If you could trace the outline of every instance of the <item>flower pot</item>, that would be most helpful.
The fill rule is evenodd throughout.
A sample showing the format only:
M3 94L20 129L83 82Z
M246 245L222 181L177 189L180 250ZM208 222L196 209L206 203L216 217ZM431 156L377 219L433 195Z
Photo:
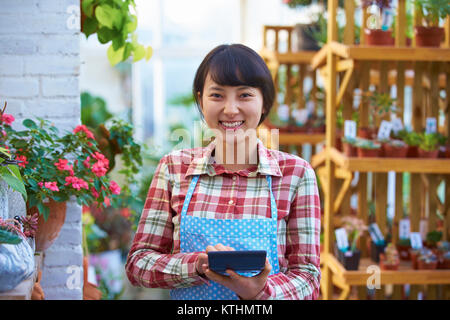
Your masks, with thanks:
M64 223L66 215L66 202L58 202L51 200L47 203L43 204L50 209L50 213L48 218L46 222L42 214L39 215L37 229L35 236L36 252L42 252L49 248L54 242L57 238ZM38 212L37 207L27 208L27 214L31 215Z
M438 158L439 150L440 149L438 149L431 151L426 151L420 148L418 148L418 156L421 158Z
M450 145L446 145L445 147L445 151L444 154L445 158L450 158Z
M340 250L337 250L338 258L338 259L342 264L345 268L347 270L358 270L359 266L360 258L360 252L357 248L355 251L349 251L345 252L345 253Z
M447 259L442 257L442 258L438 260L437 270L438 269L450 269L450 259Z
M384 253L386 247L386 243L382 245L378 245L371 241L370 252L371 259L376 262L380 262L380 255Z
M398 270L399 266L399 261L396 261L398 262L394 264L386 263L386 258L384 254L382 252L380 255L380 262L379 260L380 268L383 270Z
M429 27L417 26L414 28L416 43L416 47L439 47L444 37L444 28L436 27Z
M419 259L417 261L417 269L420 270L433 270L437 268L437 260L433 261L427 261Z
M357 153L358 157L378 157L380 152L380 148L374 149L367 149L358 147L357 149Z
M418 263L417 265L418 259L419 251L410 249L410 256L412 264L412 268L414 269L418 269Z
M392 46L395 44L395 40L392 36L392 30L386 30L386 31L379 29L369 29L365 28L364 31L366 43L367 45L388 46Z
M400 260L406 260L406 261L411 259L410 256L410 246L401 245L397 244L396 247L399 253Z
M407 146L401 147L396 147L391 145L387 143L384 143L382 146L383 152L383 156L386 157L399 158L403 158L407 156L408 148Z
M356 147L353 145L349 143L342 142L342 146L343 152L347 157L355 157L357 154Z
M416 146L408 146L407 149L407 157L410 158L417 158L418 156L418 149L420 149Z

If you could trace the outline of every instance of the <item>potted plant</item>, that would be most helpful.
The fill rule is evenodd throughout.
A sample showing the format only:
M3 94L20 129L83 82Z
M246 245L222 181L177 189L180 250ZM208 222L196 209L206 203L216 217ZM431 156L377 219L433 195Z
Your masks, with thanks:
M370 21L366 21L366 24L364 28L364 32L367 45L394 45L394 39L392 35L392 31L386 23L383 23L383 21L389 21L390 15L390 9L392 4L392 0L362 0L362 6L364 10L367 10L370 6L375 5L379 8L380 12L377 19L374 15L370 17Z
M422 18L422 23L425 25L419 26L415 26L414 30L415 34L416 44L419 47L439 47L444 37L444 28L439 27L439 19L445 19L450 13L450 4L448 0L415 0L415 8Z
M408 147L406 143L404 141L396 139L389 139L391 140L382 141L382 152L384 157L386 157L403 158L407 156Z
M5 131L6 135L2 136L2 142L15 152L28 196L26 203L28 216L39 212L38 229L36 233L36 251L45 251L56 239L65 219L66 202L73 196L79 205L87 205L94 204L107 206L111 199L121 192L116 182L105 176L109 166L109 161L100 153L93 135L84 125L79 125L71 132L60 135L58 129L48 121L38 118L38 123L28 118L23 121L24 130L15 130L9 125L1 124L0 129Z
M131 55L133 58L133 62L143 59L149 60L152 54L152 49L149 45L146 49L142 44L138 43L136 31L137 25L137 18L131 9L136 10L135 0L123 0L119 1L113 0L80 0L81 22L81 31L87 38L92 34L97 33L98 40L102 44L111 43L107 51L107 56L110 63L113 66L122 61L126 61Z
M342 143L342 149L344 154L348 157L355 157L357 154L356 147L357 139L353 138L346 137L342 137L341 139Z
M420 141L419 145L418 152L419 157L424 158L437 158L439 153L439 136L435 133L422 133L420 136Z
M362 98L366 100L369 104L369 127L358 127L358 136L368 139L376 139L377 134L376 121L384 117L389 116L397 112L396 103L396 99L392 98L389 94L385 93L371 92L367 92L362 94Z
M417 269L422 270L432 270L437 268L437 264L438 264L437 258L435 254L433 254L431 250L424 250L418 255L417 260Z
M371 140L361 138L356 141L357 153L358 157L378 157L380 153L381 149L381 145L379 142Z
M439 241L437 244L436 248L431 250L435 253L435 254L438 260L438 263L437 268L440 269L449 269L450 267L450 242L446 241Z
M360 256L360 250L357 249L357 243L359 239L363 232L367 230L367 227L362 220L355 217L347 216L341 220L349 238L350 247L345 251L337 250L338 259L343 265L347 270L358 270L359 266Z
M403 260L410 260L410 250L411 246L410 239L408 238L400 238L398 242L397 243L396 247L399 253L400 259Z
M367 239L370 241L370 255L372 260L378 263L380 260L380 255L384 253L387 246L386 241L384 240L382 240L375 242L371 239Z
M441 241L442 237L442 231L434 230L427 233L426 236L425 242L427 247L432 249L437 248L437 244Z
M398 270L400 262L399 255L399 253L393 243L389 243L385 249L384 253L381 253L380 256L379 263L380 261L380 266L382 270Z

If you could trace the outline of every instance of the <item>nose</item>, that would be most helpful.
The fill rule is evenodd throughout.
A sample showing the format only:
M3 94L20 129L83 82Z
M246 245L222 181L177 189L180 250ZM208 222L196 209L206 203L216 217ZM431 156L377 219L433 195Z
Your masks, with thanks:
M230 99L226 101L223 112L226 115L230 117L232 117L238 114L239 113L239 109L238 102L234 99Z

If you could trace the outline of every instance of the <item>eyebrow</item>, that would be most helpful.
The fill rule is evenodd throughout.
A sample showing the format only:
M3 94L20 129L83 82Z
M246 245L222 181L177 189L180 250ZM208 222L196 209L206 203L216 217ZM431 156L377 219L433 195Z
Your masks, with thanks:
M224 89L223 88L219 86L213 86L215 85L208 87L208 90L213 90L224 91ZM239 86L238 89L239 90L254 89L256 89L250 86Z

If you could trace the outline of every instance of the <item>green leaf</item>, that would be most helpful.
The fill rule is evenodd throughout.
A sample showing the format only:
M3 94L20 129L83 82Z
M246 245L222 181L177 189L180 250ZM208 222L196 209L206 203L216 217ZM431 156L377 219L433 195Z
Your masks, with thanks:
M124 54L124 52L125 48L123 47L115 51L112 45L111 44L107 51L107 53L108 59L111 65L114 66L118 63L122 61Z
M7 167L0 167L0 175L3 180L14 190L20 193L21 193L25 201L27 198L27 194L23 181L12 174Z
M94 10L94 3L93 5L94 0L83 0L81 3L81 8L84 14L88 17L92 17L93 13L94 13L93 8Z
M101 44L105 44L112 40L115 36L115 32L112 30L106 27L102 27L97 31L97 35L98 39Z
M120 29L121 27L122 21L121 12L117 9L110 6L106 4L102 4L95 9L95 15L101 26L105 26L111 29L115 28Z
M26 119L21 123L26 127L32 129L36 129L38 128L37 124L32 120L30 119Z
M4 243L5 244L17 244L21 243L22 239L21 237L11 231L7 230L4 228L0 228L0 244Z
M90 35L95 33L98 28L98 23L96 19L94 18L88 17L84 20L83 27L83 32L86 36L87 39Z
M146 50L146 54L145 58L147 62L150 58L151 58L153 54L153 50L151 46L148 46Z
M123 61L127 60L130 56L132 52L133 46L131 43L126 43L123 57Z
M137 26L137 17L135 15L131 15L130 18L130 20L125 24L124 29L125 30L127 34L132 33L136 30Z
M136 45L135 45L133 53L133 62L135 62L140 60L146 56L146 51L143 45L138 44Z

